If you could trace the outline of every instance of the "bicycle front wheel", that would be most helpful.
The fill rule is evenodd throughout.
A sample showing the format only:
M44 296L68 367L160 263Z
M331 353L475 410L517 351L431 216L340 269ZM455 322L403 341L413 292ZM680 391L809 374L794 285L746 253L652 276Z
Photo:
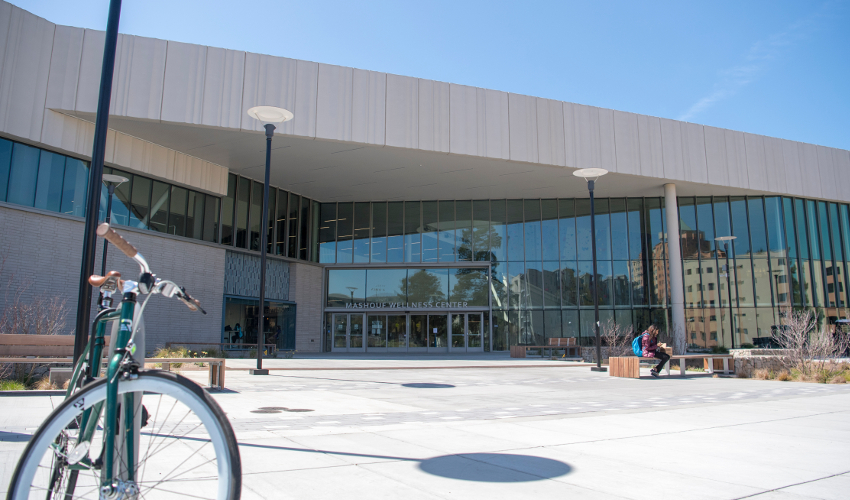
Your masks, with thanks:
M138 379L119 382L119 393L144 393L135 418L143 419L138 441L138 460L135 467L134 485L138 488L140 498L198 498L224 500L239 500L241 492L241 461L234 433L224 413L211 396L191 380L173 373L154 370L140 372ZM105 402L107 386L103 378L78 391L54 410L31 438L13 474L7 499L98 499L100 495L102 457L104 453L103 422L101 417L86 456L69 458L75 448L80 431L77 424L83 411ZM115 463L116 472L126 475L127 463ZM124 440L116 441L116 446L123 446Z

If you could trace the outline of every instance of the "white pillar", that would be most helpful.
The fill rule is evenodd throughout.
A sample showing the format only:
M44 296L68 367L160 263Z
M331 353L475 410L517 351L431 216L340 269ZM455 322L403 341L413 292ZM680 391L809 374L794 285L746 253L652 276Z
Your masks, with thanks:
M681 251L681 245L678 208L675 184L669 183L664 185L667 228L667 241L669 274L668 278L670 286L672 314L672 334L674 338L675 349L677 354L681 354L685 352L687 344L687 338L684 308L684 294L683 271Z

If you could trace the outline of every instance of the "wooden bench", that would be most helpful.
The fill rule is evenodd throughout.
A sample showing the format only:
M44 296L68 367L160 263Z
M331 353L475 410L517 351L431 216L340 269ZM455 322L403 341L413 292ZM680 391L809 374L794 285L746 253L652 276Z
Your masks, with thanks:
M547 344L542 346L526 345L511 346L510 355L514 358L527 358L527 349L540 349L542 358L546 356L546 350L548 350L551 357L554 350L564 350L566 355L571 352L573 358L579 358L579 348L576 344L576 337L568 337L566 338L549 338Z
M40 335L0 334L0 364L29 364L72 365L75 336L71 335ZM163 363L163 367L167 370L171 363L210 363L209 386L224 389L225 358L186 358L176 359L168 358L148 358L144 363ZM106 335L103 339L108 347L110 340L110 336ZM168 363L162 361L168 359Z
M629 378L639 378L640 374L639 370L641 362L657 365L660 359L634 356L627 356L623 357L609 357L609 376ZM708 374L715 374L714 360L721 360L723 364L722 373L727 374L731 373L729 362L733 357L727 354L687 354L683 355L673 355L664 367L666 375L670 376L670 361L679 361L679 368L681 377L686 375L686 361L690 359L704 359Z
M172 364L193 363L209 363L209 368L208 387L213 388L224 389L226 365L226 358L145 358L145 365L152 364L161 364L163 370L170 371Z

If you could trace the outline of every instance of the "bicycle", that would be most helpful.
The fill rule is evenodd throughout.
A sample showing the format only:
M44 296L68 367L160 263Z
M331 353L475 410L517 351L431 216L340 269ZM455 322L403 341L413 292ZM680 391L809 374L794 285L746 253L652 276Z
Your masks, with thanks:
M157 294L180 300L192 310L203 312L200 303L174 282L156 278L142 255L107 224L101 224L96 232L138 263L140 270L139 281L122 280L119 273L113 271L104 276L91 276L88 281L102 291L100 309L92 324L89 341L74 368L64 402L51 413L31 438L13 474L7 500L39 498L71 500L76 498L125 499L182 497L239 500L241 493L241 461L234 433L223 411L210 395L188 378L165 371L144 369L144 332L142 315L151 297ZM111 338L112 347L105 375L101 377L106 325L116 321ZM112 307L112 294L120 290L124 296L119 309ZM136 308L138 295L147 295L141 306ZM141 362L133 357L141 346Z

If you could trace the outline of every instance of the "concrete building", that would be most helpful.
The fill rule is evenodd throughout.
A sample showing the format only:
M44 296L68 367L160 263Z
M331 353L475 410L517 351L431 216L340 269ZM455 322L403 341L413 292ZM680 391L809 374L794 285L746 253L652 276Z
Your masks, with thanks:
M268 230L270 261L267 272L268 336L284 350L403 352L506 350L511 344L540 342L549 337L575 336L588 343L592 321L589 200L585 183L571 174L575 169L597 167L610 171L596 186L598 277L602 318L643 328L652 321L685 334L689 344L736 346L766 337L788 307L814 308L825 318L847 318L847 266L850 259L850 192L850 155L848 151L608 109L391 74L135 36L119 36L106 154L107 170L131 179L117 189L112 219L148 259L157 274L184 284L210 311L206 317L192 317L177 303L162 302L148 320L150 347L168 341L249 343L256 338L260 230ZM18 284L18 300L59 296L76 305L88 161L91 154L104 33L55 24L0 1L0 218L3 279ZM261 125L245 113L256 104L284 107L296 116L277 130L272 157L270 227L260 228L264 142ZM134 277L136 269L121 255L111 252L108 266ZM713 238L734 235L725 272L727 253ZM16 300L7 294L0 306Z

